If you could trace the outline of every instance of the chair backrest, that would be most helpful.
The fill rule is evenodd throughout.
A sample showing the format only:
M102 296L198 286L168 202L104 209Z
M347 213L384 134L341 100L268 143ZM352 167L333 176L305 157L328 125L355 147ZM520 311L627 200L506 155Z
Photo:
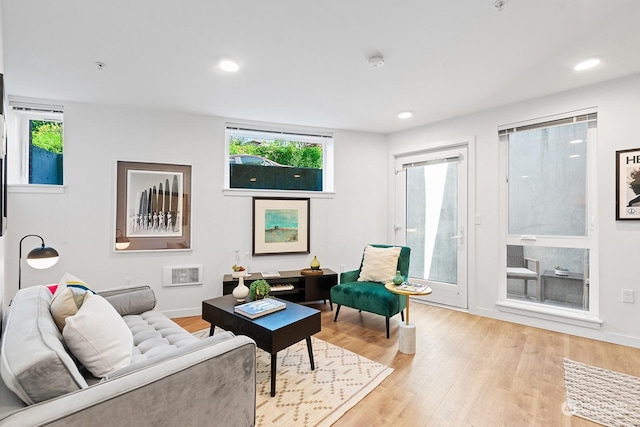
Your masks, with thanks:
M400 246L401 250L399 255L397 269L404 278L408 278L410 261L410 254L411 248L404 246ZM396 247L396 245L372 244L368 245L379 248L383 248ZM364 252L363 255L360 266L359 270L363 269L362 268L362 262L364 259Z
M515 245L507 245L507 267L525 267L525 263L523 250L523 246Z

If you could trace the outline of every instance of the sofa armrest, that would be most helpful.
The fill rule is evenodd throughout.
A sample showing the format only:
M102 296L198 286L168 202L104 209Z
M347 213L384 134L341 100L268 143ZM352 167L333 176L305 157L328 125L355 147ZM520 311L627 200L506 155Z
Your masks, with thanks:
M360 270L352 270L354 271L349 271L340 273L340 283L345 283L356 282L359 276Z
M84 426L107 420L112 425L154 426L161 425L208 425L224 419L226 425L254 425L256 402L256 342L245 336L237 336L199 349L176 357L69 394L24 408L0 421L0 425L21 425L38 426L45 425Z

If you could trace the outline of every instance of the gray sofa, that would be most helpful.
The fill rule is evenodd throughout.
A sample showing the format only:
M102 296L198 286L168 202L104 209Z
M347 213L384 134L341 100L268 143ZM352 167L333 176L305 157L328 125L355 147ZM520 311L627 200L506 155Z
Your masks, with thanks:
M255 342L246 336L236 336L227 332L200 341L155 309L155 296L149 287L121 289L101 293L123 318L133 334L134 347L131 364L101 378L95 378L83 369L68 351L63 338L49 311L52 295L47 287L37 286L20 290L12 301L4 319L0 355L0 426L79 426L96 425L147 426L254 425L256 404Z

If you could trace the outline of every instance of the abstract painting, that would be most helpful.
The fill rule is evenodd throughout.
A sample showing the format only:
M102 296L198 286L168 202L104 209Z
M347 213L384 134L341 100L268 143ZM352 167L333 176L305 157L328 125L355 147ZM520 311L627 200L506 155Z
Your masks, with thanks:
M310 213L309 208L310 198L273 198L253 197L253 255L309 253L309 225Z

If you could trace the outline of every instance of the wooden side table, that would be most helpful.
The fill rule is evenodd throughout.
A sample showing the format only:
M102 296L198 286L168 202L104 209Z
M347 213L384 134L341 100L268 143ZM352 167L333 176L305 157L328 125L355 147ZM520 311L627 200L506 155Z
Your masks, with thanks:
M399 351L406 354L415 354L416 348L416 332L415 325L410 324L410 296L424 296L432 293L432 289L428 286L424 291L419 292L401 289L398 289L398 286L392 283L388 283L384 285L387 290L393 293L406 296L405 323L400 323L399 336Z

